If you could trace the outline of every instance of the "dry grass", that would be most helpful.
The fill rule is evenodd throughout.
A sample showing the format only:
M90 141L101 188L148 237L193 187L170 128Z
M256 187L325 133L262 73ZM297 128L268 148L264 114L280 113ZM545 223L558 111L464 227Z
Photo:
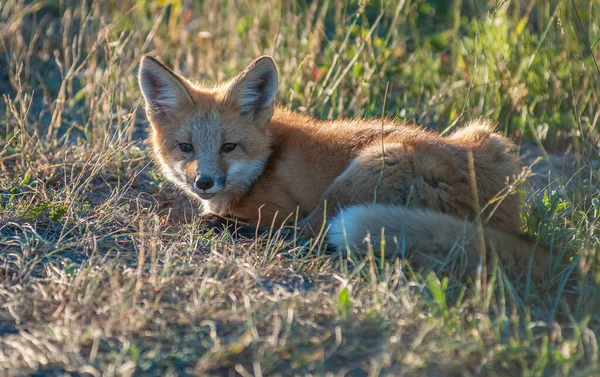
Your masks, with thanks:
M600 331L599 250L600 187L598 183L599 72L593 62L600 59L600 1L521 1L505 2L397 0L376 4L317 1L158 1L40 1L0 0L0 305L0 375L161 375L311 375L500 376L597 375L600 371L597 335ZM275 231L252 241L204 231L196 207L161 179L145 144L146 126L135 78L139 56L150 52L185 74L212 82L226 79L261 53L273 54L281 72L279 102L322 117L365 115L389 115L414 120L444 132L477 116L491 117L520 142L525 155L541 155L544 170L532 182L524 215L528 232L553 248L555 262L544 283L514 282L498 269L492 270L487 286L479 287L468 280L448 278L447 271L413 271L407 261L330 254L302 242L287 241ZM570 152L566 165L553 148Z

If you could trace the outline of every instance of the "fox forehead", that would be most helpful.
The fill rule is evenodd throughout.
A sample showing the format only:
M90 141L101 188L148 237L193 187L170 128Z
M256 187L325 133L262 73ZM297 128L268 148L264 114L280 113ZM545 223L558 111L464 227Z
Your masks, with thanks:
M154 128L157 143L191 143L202 148L199 150L212 151L225 142L231 142L238 143L244 141L249 138L249 131L243 122L239 122L237 118L227 113L227 109L222 109L218 106L210 108L200 108L190 112L173 123L165 127L156 125Z
M196 112L190 117L190 121L186 127L189 140L196 145L210 145L222 141L224 137L223 132L223 118L218 111L214 110L210 111L203 111L201 110Z
M207 140L213 140L221 135L220 129L222 118L217 111L208 111L200 109L201 110L191 111L186 114L182 114L170 124L153 124L153 129L156 134L166 141L176 141L180 143L196 143L203 142Z

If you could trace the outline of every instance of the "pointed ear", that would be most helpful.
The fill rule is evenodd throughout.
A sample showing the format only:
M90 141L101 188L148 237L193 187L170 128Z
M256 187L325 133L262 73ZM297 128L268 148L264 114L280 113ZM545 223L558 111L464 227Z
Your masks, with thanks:
M150 120L165 120L181 111L185 106L192 105L193 101L188 89L187 83L176 74L152 57L144 56L141 61L139 72L139 84L146 102L146 112Z
M269 122L273 112L274 104L274 99L277 91L278 77L277 69L273 60L270 56L262 56L249 65L244 71L233 80L226 94L224 101L227 105L231 106L242 116L255 123L265 124Z

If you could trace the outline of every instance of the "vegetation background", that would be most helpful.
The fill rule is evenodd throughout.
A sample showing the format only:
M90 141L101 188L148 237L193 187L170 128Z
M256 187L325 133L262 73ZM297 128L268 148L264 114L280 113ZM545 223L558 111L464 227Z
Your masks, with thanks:
M72 376L191 375L262 375L549 376L600 375L598 338L600 332L599 253L600 192L598 162L600 107L600 0L387 0L383 1L167 0L158 1L64 0L44 1L0 0L0 375ZM486 284L451 278L459 252L449 256L443 271L414 271L406 261L323 253L320 243L286 242L274 231L253 241L203 231L196 207L164 181L152 163L136 70L141 55L150 53L183 74L207 82L225 81L259 55L272 54L278 63L281 77L278 103L325 119L344 116L391 117L412 121L445 133L473 118L491 117L507 135L513 137L527 165L539 160L524 185L526 232L552 248L553 260L545 282L513 281L495 267Z

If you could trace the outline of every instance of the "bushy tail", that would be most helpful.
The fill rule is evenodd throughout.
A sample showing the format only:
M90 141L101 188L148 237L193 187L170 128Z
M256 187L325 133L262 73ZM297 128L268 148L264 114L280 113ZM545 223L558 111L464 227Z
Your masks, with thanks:
M474 271L480 260L481 243L477 235L477 227L473 224L449 215L426 209L419 209L380 204L366 204L347 207L330 222L330 227L327 237L329 243L342 248L346 246L364 248L367 233L374 250L379 250L383 230L386 246L385 251L387 256L397 253L406 253L412 263L431 265L437 261L444 263L453 252L466 257L467 269ZM537 281L543 278L549 267L549 258L547 250L519 236L494 229L483 227L483 233L487 254L494 250L504 271L519 274L526 272L531 267L532 278ZM488 256L488 262L492 258Z

